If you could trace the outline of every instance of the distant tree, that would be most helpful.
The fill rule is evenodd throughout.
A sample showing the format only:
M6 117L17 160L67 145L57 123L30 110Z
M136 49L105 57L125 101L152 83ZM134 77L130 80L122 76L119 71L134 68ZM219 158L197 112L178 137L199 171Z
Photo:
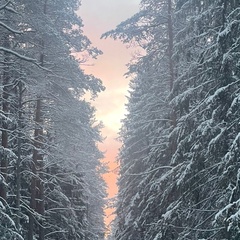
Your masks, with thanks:
M169 105L168 97L172 88L174 80L173 47L172 1L141 1L141 11L131 18L117 26L116 30L111 31L103 35L121 39L123 42L137 44L143 48L144 54L133 64L129 68L129 74L136 75L130 85L131 89L128 106L128 113L124 121L120 136L123 146L120 151L119 158L120 166L119 191L117 207L116 228L115 239L152 239L153 234L152 223L158 220L161 210L157 208L157 201L160 201L161 192L155 185L160 175L164 173L169 167L172 151L174 151L173 142L169 137L170 130L175 123L174 114Z

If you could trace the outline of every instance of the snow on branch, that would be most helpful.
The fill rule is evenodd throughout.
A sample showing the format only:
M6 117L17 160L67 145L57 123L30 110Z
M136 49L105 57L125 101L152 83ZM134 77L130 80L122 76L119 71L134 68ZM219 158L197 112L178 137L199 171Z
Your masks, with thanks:
M168 169L172 170L174 168L171 166L162 166L158 167L153 169L154 170L146 171L139 173L133 174L135 173L131 174L126 174L124 175L131 176L139 176L149 174L156 171L160 169Z
M67 231L65 230L57 230L59 231L54 231L49 233L45 235L45 237L49 237L51 235L58 233L67 233Z
M0 51L6 52L11 54L23 60L30 62L36 63L37 61L36 59L30 58L20 54L14 51L4 47L0 47Z
M18 57L18 58L28 62L30 62L34 64L40 68L41 69L49 72L52 73L52 71L47 68L46 68L42 66L41 65L36 59L28 57L18 53L17 52L10 49L4 47L0 47L0 51L6 52L15 56ZM54 74L57 76L59 75Z
M4 9L9 10L7 11L17 14L19 13L11 7L7 6L11 3L13 2L11 1L9 1L4 4L5 5L0 6L0 11Z
M6 29L13 33L18 34L22 34L22 32L17 30L12 29L12 28L0 21L0 26L2 26Z
M13 13L18 14L18 12L11 7L6 6L6 8L8 11Z
M9 1L4 4L5 5L0 6L0 10L1 10L7 7L7 5L8 5L12 2L10 1Z

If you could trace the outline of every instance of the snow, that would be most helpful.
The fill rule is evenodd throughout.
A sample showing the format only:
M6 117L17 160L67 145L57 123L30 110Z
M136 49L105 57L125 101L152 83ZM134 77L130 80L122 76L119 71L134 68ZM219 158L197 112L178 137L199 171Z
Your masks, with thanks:
M213 224L215 225L221 217L223 217L225 212L229 212L227 211L229 210L235 206L239 207L240 205L240 198L239 200L228 204L216 214L215 215ZM231 219L232 217L233 216L233 218L236 217L238 217L240 212L240 210L238 211L234 214L235 215L231 215L228 219Z
M23 60L35 63L37 63L37 60L26 56L20 54L15 51L12 50L4 47L0 46L0 51L2 51L13 55Z
M171 219L173 213L175 213L175 210L179 208L180 204L180 202L176 203L178 204L174 203L169 205L168 209L171 209L169 210L165 213L162 215L165 220L166 221L170 219Z

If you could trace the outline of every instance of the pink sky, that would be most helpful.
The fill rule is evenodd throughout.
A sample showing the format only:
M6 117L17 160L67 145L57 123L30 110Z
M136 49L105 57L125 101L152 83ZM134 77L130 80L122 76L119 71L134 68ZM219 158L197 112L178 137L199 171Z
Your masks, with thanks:
M121 42L110 39L100 39L100 37L103 33L116 27L120 22L125 20L136 12L137 12L140 0L82 0L82 5L79 11L79 13L84 23L84 32L90 39L95 47L96 47L103 51L103 55L99 56L97 60L89 60L89 66L84 66L85 72L90 74L90 73L101 79L106 89L93 103L97 110L96 116L98 121L102 121L105 127L102 131L103 136L107 139L99 146L102 151L106 152L104 161L109 163L110 172L104 176L104 178L108 185L108 193L110 198L115 196L117 192L116 179L117 177L113 170L117 167L116 158L120 143L116 141L117 134L121 125L120 120L124 118L126 98L129 80L123 76L127 69L126 64L131 60L131 50L126 48ZM106 220L107 224L112 220L113 216L107 216ZM112 210L108 210L105 214L109 215Z

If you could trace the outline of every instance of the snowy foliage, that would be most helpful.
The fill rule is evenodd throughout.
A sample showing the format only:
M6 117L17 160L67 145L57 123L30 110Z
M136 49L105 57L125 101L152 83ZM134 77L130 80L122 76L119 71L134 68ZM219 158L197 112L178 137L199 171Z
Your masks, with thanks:
M0 193L1 239L42 239L103 239L104 228L103 215L105 187L102 177L103 167L100 161L102 154L97 147L97 143L101 141L100 128L95 122L94 109L89 103L83 100L84 94L89 91L93 97L104 89L100 80L90 75L85 75L79 66L80 61L73 57L73 53L81 55L87 53L94 58L102 52L91 46L91 42L82 32L82 20L75 14L80 2L75 0L65 1L47 1L7 0L0 3L0 28L1 32L0 41L0 134L1 138L0 155L1 172Z
M232 0L210 1L171 0L159 1L141 0L141 11L102 36L122 39L125 43L136 43L143 48L146 54L129 67L129 73L134 72L136 76L131 85L131 94L129 99L128 108L129 113L123 123L122 130L120 134L123 145L119 156L120 166L119 190L115 231L115 239L121 240L134 239L158 240L163 239L238 239L240 235L239 222L239 146L240 142L239 130L240 114L239 110L240 78L239 64L240 44L239 38L240 22L240 8L239 1Z

